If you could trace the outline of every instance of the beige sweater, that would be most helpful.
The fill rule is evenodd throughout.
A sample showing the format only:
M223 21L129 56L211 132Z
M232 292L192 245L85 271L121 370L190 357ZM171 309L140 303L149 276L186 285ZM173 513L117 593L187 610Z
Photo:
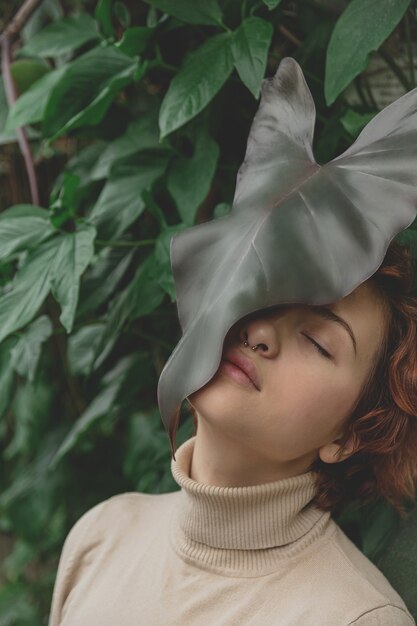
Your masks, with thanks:
M356 547L329 515L311 504L314 493L312 472L266 484L244 487L217 487L198 483L190 478L190 467L195 441L194 436L178 448L175 461L171 461L171 472L181 490L164 494L124 493L111 497L88 510L69 531L61 554L53 596L49 626L346 626L413 626L415 622L401 598L381 572Z

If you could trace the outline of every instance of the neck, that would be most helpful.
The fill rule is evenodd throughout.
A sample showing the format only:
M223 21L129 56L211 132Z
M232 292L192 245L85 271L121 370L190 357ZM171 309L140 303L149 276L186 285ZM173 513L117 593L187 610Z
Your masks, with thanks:
M303 457L286 462L269 461L257 450L243 444L240 440L231 438L226 434L205 421L199 418L190 472L190 477L197 482L208 485L223 487L236 487L258 485L296 476L307 472L309 467L317 455L311 453Z
M206 569L241 576L273 572L279 563L300 553L330 529L330 513L319 509L311 502L315 493L314 476L311 472L265 484L239 487L225 487L202 484L191 477L191 468L196 437L192 437L177 449L177 460L171 463L172 475L181 488L170 522L170 542L174 550L185 560Z

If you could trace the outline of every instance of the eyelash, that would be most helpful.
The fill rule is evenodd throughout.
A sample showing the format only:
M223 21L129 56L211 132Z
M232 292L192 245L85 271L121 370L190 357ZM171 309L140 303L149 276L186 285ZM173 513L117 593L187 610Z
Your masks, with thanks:
M332 358L330 354L319 344L309 336L303 333L302 333L315 347L319 353L320 353L326 358L330 359Z

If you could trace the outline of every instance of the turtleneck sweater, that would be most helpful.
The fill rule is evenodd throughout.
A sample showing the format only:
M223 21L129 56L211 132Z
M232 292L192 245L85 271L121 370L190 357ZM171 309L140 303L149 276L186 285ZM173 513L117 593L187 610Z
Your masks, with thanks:
M415 626L415 622L402 599L382 573L352 542L327 512L320 509L312 502L315 492L313 472L258 485L237 487L221 487L199 483L191 478L191 464L196 437L191 437L176 450L176 460L171 460L171 473L180 490L159 495L131 492L119 494L97 504L81 516L68 533L60 556L48 626L213 626Z

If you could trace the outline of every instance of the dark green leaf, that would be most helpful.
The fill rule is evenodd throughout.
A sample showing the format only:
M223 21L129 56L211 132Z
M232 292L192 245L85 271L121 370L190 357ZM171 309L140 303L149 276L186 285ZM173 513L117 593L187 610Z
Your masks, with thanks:
M341 15L336 23L329 42L326 55L325 81L324 90L327 105L331 105L347 85L361 72L367 67L371 51L377 50L398 24L410 4L410 0L398 0L394 2L390 0L352 0Z
M273 10L275 8L280 4L281 0L263 0L264 4L268 7L269 10Z
M6 131L39 121L43 119L45 108L49 97L54 87L61 79L65 71L65 67L60 67L48 73L31 86L25 93L20 96L10 110L6 122L5 129Z
M228 32L213 36L209 39L199 48L189 54L178 73L173 79L162 103L160 111L159 122L162 138L181 126L200 112L213 98L229 77L233 69L233 58L231 48L233 38Z
M273 32L273 28L272 24L258 17L249 17L243 21L234 34L232 46L232 50L235 66L243 83L246 85L257 99L259 95L261 81L264 76L268 54Z
M3 211L0 215L0 260L4 262L14 255L30 248L33 248L56 232L52 226L49 217L49 212L42 208L31 205L16 205Z
M191 2L188 0L175 0L175 2L171 0L144 0L154 7L187 23L195 24L218 25L222 23L222 12L217 0L194 0Z
M141 196L143 191L150 188L153 182L162 175L166 168L169 153L160 151L152 155L143 153L137 161L137 165L132 164L111 174L89 216L89 220L97 226L100 232L100 238L109 239L117 239L141 214L145 207L145 203Z
M21 59L13 62L10 67L11 74L19 94L26 92L30 87L33 84L42 78L46 74L49 72L49 67L43 62L36 61L31 59Z
M15 371L29 380L29 382L33 382L41 353L42 345L51 335L53 331L52 323L46 315L42 315L25 328L24 332L20 333L20 337L10 352L11 360L11 364Z
M119 1L115 1L113 11L115 16L116 16L123 28L128 28L131 23L131 17L129 11L124 3Z
M121 89L133 80L133 74L136 68L136 62L113 46L98 46L66 66L63 75L52 91L47 104L44 117L42 130L44 135L53 139L69 130L83 125L96 124L100 122L112 100Z
M111 14L112 10L112 0L99 0L95 10L95 16L98 22L100 23L103 34L107 37L113 37L114 33Z
M135 26L127 29L123 34L122 39L114 46L129 56L140 55L145 49L155 29L144 27Z
M98 180L109 175L111 167L121 159L145 149L150 148L159 148L159 131L158 126L157 111L155 110L151 114L142 116L129 123L125 132L113 141L103 150L101 155L91 173L92 180Z
M173 161L170 166L167 177L167 187L175 201L179 213L183 222L191 226L194 222L196 211L208 194L216 168L219 155L219 149L217 144L203 127L198 135L193 154L190 158L180 157Z
M349 108L344 115L340 119L340 121L347 132L355 139L366 125L375 115L375 113L371 113L361 114Z
M122 293L118 294L110 304L106 326L100 342L96 350L96 354L97 358L94 364L95 368L99 367L107 356L112 348L118 336L124 327L128 322L139 318L152 312L159 306L162 301L164 296L164 292L154 278L154 270L156 262L154 253L151 253L139 266L132 280Z
M21 49L20 53L25 55L47 57L53 57L68 53L91 41L99 39L100 35L97 26L97 22L89 15L84 13L79 15L66 17L56 22L50 24L38 33Z

